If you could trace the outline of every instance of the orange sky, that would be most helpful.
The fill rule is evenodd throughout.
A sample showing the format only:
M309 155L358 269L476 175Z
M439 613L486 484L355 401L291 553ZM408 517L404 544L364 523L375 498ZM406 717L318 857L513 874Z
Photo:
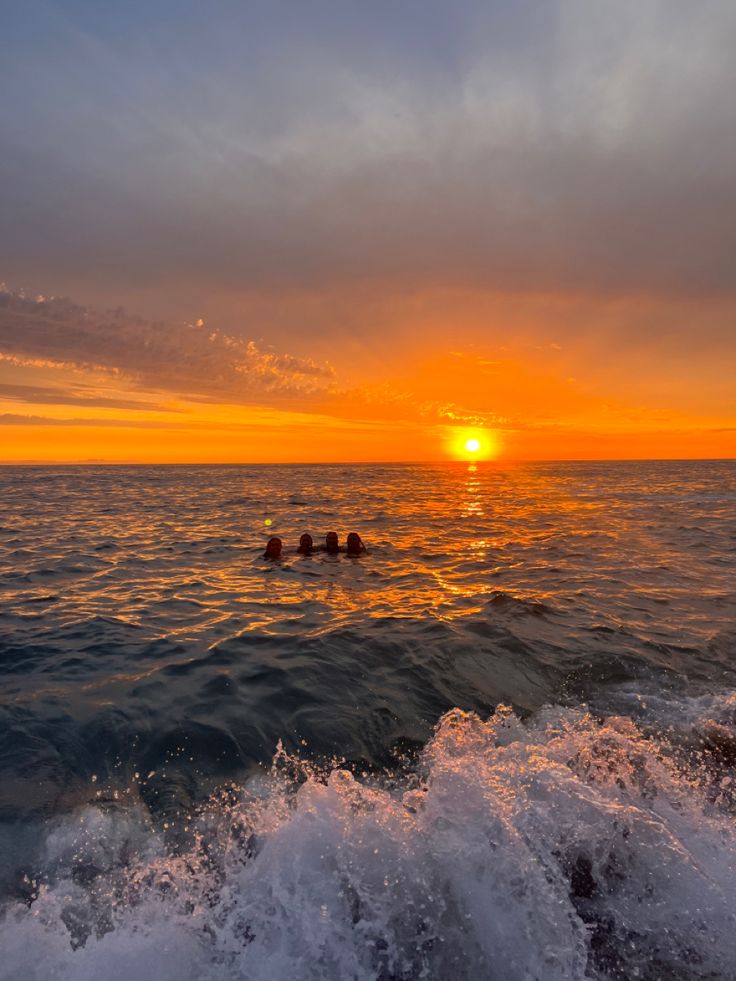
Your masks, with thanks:
M633 329L624 351L621 326L650 316L655 325L672 312L642 300L615 311L599 306L599 328L584 330L574 320L595 315L595 302L563 305L561 300L499 298L432 296L397 304L384 316L378 345L357 328L342 344L332 339L332 362L278 352L201 324L162 325L124 316L112 325L101 313L52 300L6 293L3 315L20 340L0 360L0 442L2 462L28 461L185 462L308 462L436 460L473 457L523 459L706 458L736 456L736 424L729 358L692 355L685 365L668 343L641 342ZM469 436L481 438L481 453L469 455L462 447ZM437 322L453 306L456 322Z
M0 85L14 97L0 101L0 400L0 461L342 461L447 459L476 430L502 459L736 457L736 108L736 4L670 2L550 0L542 4L482 3L332 4L163 4L129 0L124 4L14 4L4 19Z

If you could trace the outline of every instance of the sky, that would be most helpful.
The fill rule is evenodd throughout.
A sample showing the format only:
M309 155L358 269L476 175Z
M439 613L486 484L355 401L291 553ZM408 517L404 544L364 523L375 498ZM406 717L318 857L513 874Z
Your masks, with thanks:
M326 0L27 1L4 8L0 123L0 462L285 462L486 459L707 458L736 456L736 28L734 0Z

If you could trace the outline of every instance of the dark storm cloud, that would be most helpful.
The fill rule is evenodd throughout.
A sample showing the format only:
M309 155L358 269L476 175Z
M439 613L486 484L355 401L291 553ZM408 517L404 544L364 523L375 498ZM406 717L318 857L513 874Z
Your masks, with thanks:
M0 210L3 220L0 260L17 275L107 282L114 289L185 279L240 289L323 287L371 279L410 287L439 281L495 289L689 293L733 291L736 230L736 5L730 0L657 0L422 3L217 3L192 7L169 3L18 5L5 26L10 43L0 82L13 96L0 106Z

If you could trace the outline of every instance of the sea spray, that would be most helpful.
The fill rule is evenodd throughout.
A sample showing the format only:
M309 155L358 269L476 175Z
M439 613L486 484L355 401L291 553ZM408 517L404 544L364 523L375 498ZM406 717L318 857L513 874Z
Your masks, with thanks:
M44 858L25 901L7 906L0 932L1 978L78 980L97 977L158 981L198 979L342 979L497 978L506 981L600 978L724 978L736 974L736 838L728 801L712 802L713 772L704 773L702 760L683 770L683 758L622 716L599 720L583 710L546 708L524 722L502 705L487 721L457 709L443 716L432 739L412 766L380 777L354 773L339 764L319 767L280 752L270 773L220 795L198 812L182 816L178 847L143 809L110 804L88 807L57 822L46 838Z

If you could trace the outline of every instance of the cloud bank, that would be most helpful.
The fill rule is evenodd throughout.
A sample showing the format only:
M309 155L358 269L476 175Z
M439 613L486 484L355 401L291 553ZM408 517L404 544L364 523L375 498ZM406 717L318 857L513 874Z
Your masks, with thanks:
M0 107L4 151L0 159L0 209L9 232L0 240L0 262L14 274L103 281L116 290L191 279L216 288L264 291L373 282L408 288L439 282L485 289L732 294L736 285L736 99L736 7L731 0L619 0L615 3L555 0L543 4L469 0L358 4L276 2L265 6L230 2L170 7L133 1L122 11L15 6L4 25L9 42L0 75L3 90L16 93Z

